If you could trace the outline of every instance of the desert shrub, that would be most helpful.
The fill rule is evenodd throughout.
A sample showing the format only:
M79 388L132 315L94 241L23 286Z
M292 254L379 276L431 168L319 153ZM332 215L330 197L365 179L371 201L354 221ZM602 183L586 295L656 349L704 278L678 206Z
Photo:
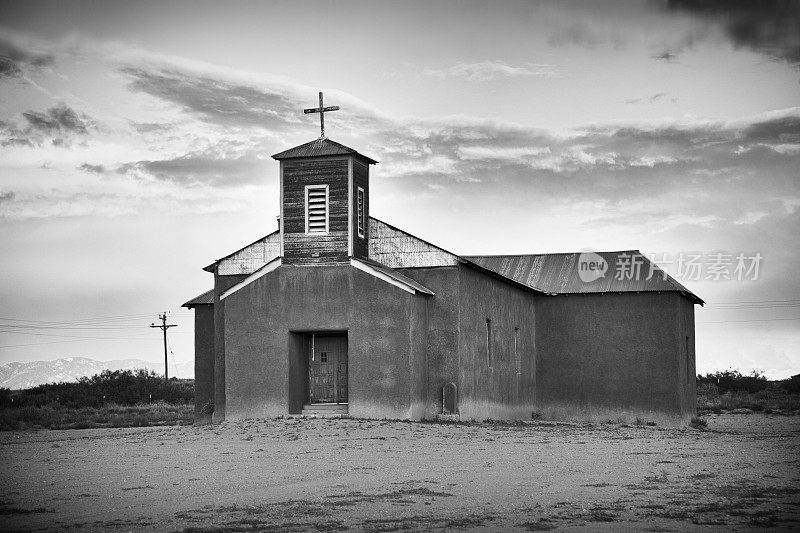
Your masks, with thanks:
M781 388L787 392L791 394L800 395L800 374L797 374L781 382Z
M744 375L737 370L728 370L711 373L697 376L698 391L702 385L716 385L720 393L723 394L730 392L742 392L755 393L768 387L770 383L762 371L754 370L748 375Z
M153 371L141 370L111 371L107 370L94 376L81 378L78 382L45 384L15 393L13 406L23 407L28 406L42 407L46 405L55 404L71 408L96 407L111 404L133 405L139 403L164 401L172 403L189 404L193 402L194 394L194 380L178 380L174 378L167 382Z
M99 407L70 408L56 404L39 407L30 405L17 409L0 409L0 430L12 430L45 428L52 429L80 429L110 427L138 427L158 425L190 424L193 420L193 406L189 404L170 404L163 402L132 405L111 404Z
M703 418L697 417L693 417L690 422L690 426L696 429L698 429L702 430L707 428L707 422Z
M11 405L13 400L11 390L8 388L0 388L0 407L5 407Z

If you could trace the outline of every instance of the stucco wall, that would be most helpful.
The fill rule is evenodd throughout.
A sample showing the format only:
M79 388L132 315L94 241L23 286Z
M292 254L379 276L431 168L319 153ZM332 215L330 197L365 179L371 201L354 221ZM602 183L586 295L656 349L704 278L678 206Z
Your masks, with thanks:
M535 338L535 305L540 299L530 292L465 266L459 266L459 297L460 301L459 330L460 393L459 408L462 419L530 419L535 407L536 377ZM487 319L491 320L491 367L488 355ZM519 357L519 374L517 368L517 357Z
M696 397L696 362L695 339L695 311L694 304L686 298L677 298L678 315L679 339L681 346L680 368L677 387L681 394L681 415L684 420L690 420L696 413L697 402Z
M442 412L442 386L451 381L458 386L459 378L458 351L458 321L459 313L458 302L459 294L458 285L459 271L456 265L446 267L418 268L399 269L402 273L421 283L436 294L427 300L427 332L424 341L424 349L428 355L425 364L428 379L422 384L425 400L425 416L431 418Z
M347 331L349 363L349 408L351 416L410 418L415 400L415 380L425 381L425 376L414 375L424 368L420 361L421 341L426 336L425 296L411 294L382 280L347 265L329 265L312 267L283 266L248 285L225 299L226 413L228 418L260 417L287 414L290 409L290 395L294 398L300 374L296 368L290 373L290 353L298 354L298 336L289 333L337 331Z
M214 311L212 305L199 305L194 307L195 316L194 333L195 355L194 367L195 371L194 387L195 407L195 424L203 424L211 422L211 414L214 403Z
M220 275L215 272L214 281L214 289L215 299L213 308L214 318L214 411L212 417L214 422L219 422L225 420L226 406L225 375L225 317L224 306L219 305L219 296L226 290L247 277L246 275Z
M538 363L537 372L537 405L544 409L561 409L563 417L578 418L607 409L608 414L640 413L654 418L659 414L683 416L692 389L684 388L686 369L681 367L683 338L690 324L693 338L693 319L687 311L681 328L680 309L688 309L681 303L682 297L676 293L627 293L611 294L563 295L539 299L536 322Z

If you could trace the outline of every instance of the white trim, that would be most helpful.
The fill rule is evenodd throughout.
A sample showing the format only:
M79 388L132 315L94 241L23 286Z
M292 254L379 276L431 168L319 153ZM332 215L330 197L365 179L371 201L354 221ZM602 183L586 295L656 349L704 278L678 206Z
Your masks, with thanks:
M280 177L279 181L280 193L280 204L279 208L280 210L280 222L279 226L280 236L280 256L284 256L284 206L285 202L284 193L284 162L280 160Z
M351 257L350 262L351 266L389 283L403 290L412 294L416 294L416 289L389 276L375 269L369 265Z
M236 284L221 294L220 300L222 300L258 279L275 270L283 264L280 257L268 263L256 271L240 282Z
M354 255L353 220L353 157L348 157L348 191L347 195L348 203L348 254L350 258Z
M305 206L305 234L329 234L330 205L329 190L328 184L321 184L319 185L306 185L304 198ZM325 232L309 232L309 191L313 189L324 189L325 193Z
M357 215L356 219L358 236L364 238L366 230L366 208L365 193L363 187L358 187L356 197ZM358 211L360 207L360 225L357 223L359 222Z

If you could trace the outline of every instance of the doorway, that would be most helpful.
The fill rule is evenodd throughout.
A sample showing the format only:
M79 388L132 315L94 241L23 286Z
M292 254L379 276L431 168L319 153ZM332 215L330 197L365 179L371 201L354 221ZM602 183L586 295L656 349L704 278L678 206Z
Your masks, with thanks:
M309 361L309 399L311 404L348 404L348 364L347 337L343 335L317 334L311 334Z

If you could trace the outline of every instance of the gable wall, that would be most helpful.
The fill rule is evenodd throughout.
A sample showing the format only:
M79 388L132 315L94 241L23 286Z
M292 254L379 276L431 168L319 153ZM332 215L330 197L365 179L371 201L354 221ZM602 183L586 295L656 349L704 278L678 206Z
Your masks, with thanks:
M230 419L284 415L297 410L307 375L302 372L303 357L307 357L293 332L348 331L350 414L357 417L419 418L424 400L417 384L426 382L424 371L424 344L426 325L426 297L412 294L348 265L332 265L309 267L284 265L223 299L225 310L225 350L226 416Z

